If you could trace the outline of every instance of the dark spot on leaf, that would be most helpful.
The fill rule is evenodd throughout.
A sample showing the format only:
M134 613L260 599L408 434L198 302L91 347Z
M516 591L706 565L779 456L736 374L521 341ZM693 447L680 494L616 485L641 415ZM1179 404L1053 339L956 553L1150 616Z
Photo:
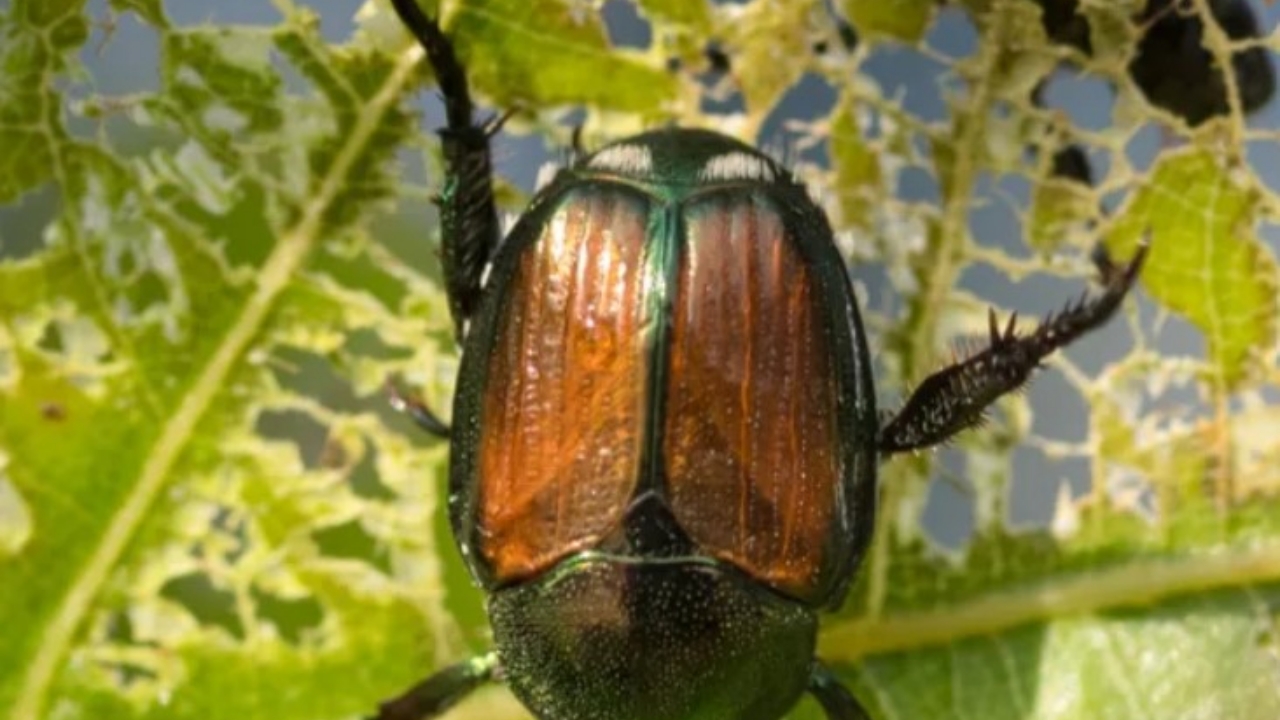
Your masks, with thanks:
M52 401L46 401L40 405L40 415L46 420L53 422L61 422L67 418L67 414L66 407L60 403Z

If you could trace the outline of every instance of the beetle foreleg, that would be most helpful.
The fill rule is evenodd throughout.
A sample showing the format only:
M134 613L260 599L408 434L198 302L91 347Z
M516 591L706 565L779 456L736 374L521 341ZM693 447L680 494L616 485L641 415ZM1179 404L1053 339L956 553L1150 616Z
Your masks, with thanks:
M980 423L987 408L1000 397L1023 386L1046 356L1106 322L1114 313L1136 279L1147 252L1145 240L1133 258L1126 266L1116 266L1100 255L1094 257L1103 276L1104 292L1095 299L1082 298L1059 313L1046 319L1032 334L1019 337L1015 331L1016 313L1001 330L993 310L990 314L990 342L987 348L963 361L955 363L926 378L910 397L902 409L881 427L878 438L878 451L885 455L934 445L946 441L957 433Z
M869 715L848 689L837 679L826 666L819 661L815 661L811 673L808 689L823 708L829 720L869 720Z
M439 716L479 686L491 680L497 667L497 657L492 653L447 667L414 686L400 696L382 703L377 714L369 720L424 720Z
M505 116L487 123L476 123L473 118L474 109L465 72L448 38L435 20L426 16L414 0L391 0L396 12L423 47L434 70L446 110L447 126L440 131L446 176L438 200L442 233L442 261L450 307L457 333L461 337L464 322L471 317L479 301L483 269L500 240L501 232L494 199L490 139L500 128Z

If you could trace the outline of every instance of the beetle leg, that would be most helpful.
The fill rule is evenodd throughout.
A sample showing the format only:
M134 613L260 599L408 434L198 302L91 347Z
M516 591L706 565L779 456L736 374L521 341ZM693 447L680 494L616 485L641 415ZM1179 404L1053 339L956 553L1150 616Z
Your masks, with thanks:
M426 16L415 0L391 0L396 12L424 49L436 76L446 112L447 124L440 132L446 174L442 190L436 201L439 206L442 235L442 262L450 308L458 337L462 337L464 324L473 314L479 302L483 271L500 240L501 230L496 210L492 173L490 139L500 128L506 116L480 124L473 120L474 108L465 72L448 38L435 20Z
M493 679L498 663L496 654L491 653L447 667L414 686L400 696L382 703L377 714L368 720L423 720L439 716L479 686Z
M1145 239L1134 257L1126 266L1117 266L1103 255L1094 255L1105 285L1104 293L1091 300L1085 297L1047 319L1032 333L1021 337L1015 332L1016 313L1001 330L993 310L990 314L990 345L967 359L948 366L926 378L910 397L902 409L880 428L877 450L885 455L928 447L945 441L961 431L981 423L987 408L998 398L1023 386L1046 356L1106 322L1114 313L1132 286L1146 257L1148 248Z
M808 690L822 706L829 720L869 720L869 715L853 695L825 665L815 660L811 672Z
M425 404L420 398L402 391L393 377L388 377L384 384L388 399L393 409L407 414L419 428L436 437L444 439L449 439L451 435L451 427Z

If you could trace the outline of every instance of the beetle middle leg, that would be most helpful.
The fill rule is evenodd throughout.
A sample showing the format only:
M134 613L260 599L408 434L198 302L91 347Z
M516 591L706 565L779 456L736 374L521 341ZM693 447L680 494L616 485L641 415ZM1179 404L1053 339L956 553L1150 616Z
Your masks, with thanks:
M904 406L880 428L877 444L879 452L885 455L932 446L946 441L959 432L981 423L988 407L1002 396L1023 386L1046 356L1106 322L1113 315L1137 278L1147 252L1145 240L1127 266L1114 265L1105 254L1094 255L1103 278L1104 292L1094 299L1084 298L1045 320L1034 332L1021 337L1015 332L1016 313L1001 330L993 310L990 315L990 340L987 348L963 361L948 366L926 378L909 398Z
M829 720L869 720L869 715L852 694L826 666L819 661L815 661L810 675L809 691L823 708Z
M479 686L492 680L497 669L496 655L489 654L449 666L416 685L400 696L381 704L378 714L368 720L424 720L439 716L465 697Z
M439 206L442 233L441 252L447 294L457 336L461 339L466 324L478 306L484 269L501 238L501 227L497 216L493 184L490 139L500 129L505 116L481 123L473 121L474 108L466 75L450 41L436 21L425 14L414 0L391 0L396 12L424 49L436 76L446 112L447 126L440 130L445 171L443 187L436 201Z

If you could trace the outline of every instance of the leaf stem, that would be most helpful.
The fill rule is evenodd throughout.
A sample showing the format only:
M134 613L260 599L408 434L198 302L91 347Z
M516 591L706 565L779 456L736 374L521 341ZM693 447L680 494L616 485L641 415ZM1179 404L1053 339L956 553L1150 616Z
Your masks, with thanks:
M1280 580L1280 545L1272 544L1218 552L1123 564L1094 572L1086 572L1037 585L991 594L935 610L900 613L830 624L819 639L819 652L826 659L851 663L868 656L900 652L914 648L950 644L964 638L996 634L1016 627L1063 617L1095 614L1116 609L1153 604L1173 597L1271 582Z

